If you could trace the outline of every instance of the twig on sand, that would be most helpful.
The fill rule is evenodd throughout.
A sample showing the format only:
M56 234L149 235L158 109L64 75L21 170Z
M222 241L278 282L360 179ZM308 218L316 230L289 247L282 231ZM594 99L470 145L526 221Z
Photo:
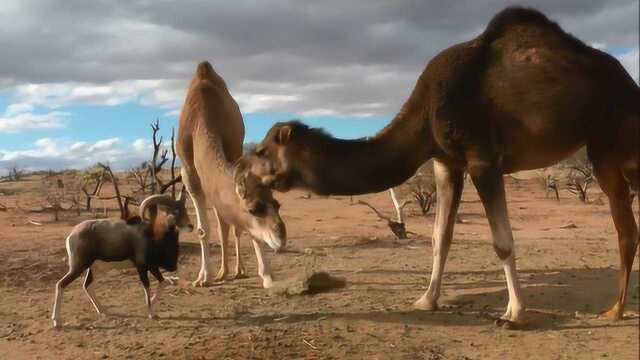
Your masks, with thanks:
M42 226L43 224L34 220L30 219L27 222L30 224L38 226Z
M304 344L305 344L310 347L310 348L314 350L318 350L318 347L315 346L305 339L303 338L302 340Z

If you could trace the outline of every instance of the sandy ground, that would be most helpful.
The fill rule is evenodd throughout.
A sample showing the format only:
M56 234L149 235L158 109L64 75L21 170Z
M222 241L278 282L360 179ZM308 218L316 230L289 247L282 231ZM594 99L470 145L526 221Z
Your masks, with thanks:
M634 265L625 320L615 322L596 318L597 312L612 304L616 290L616 270L619 264L616 236L605 197L593 189L590 204L583 204L564 191L561 200L547 199L538 181L507 178L509 206L516 244L519 272L531 328L525 331L510 331L493 327L492 319L503 313L507 298L502 267L492 248L489 229L474 187L467 183L460 212L463 223L457 225L444 280L440 312L414 311L411 304L425 291L431 267L431 237L433 214L424 217L410 204L407 229L419 234L408 240L395 240L384 222L378 220L365 206L350 205L350 198L302 198L303 193L278 194L290 235L287 252L270 255L276 279L286 279L313 267L347 279L347 287L313 296L273 297L261 288L249 239L242 237L242 251L250 277L207 288L190 287L200 265L195 234L183 234L179 272L180 283L170 286L157 306L158 320L146 319L143 292L134 272L112 273L97 277L93 286L111 315L102 318L94 312L81 287L81 279L68 286L62 307L63 329L52 329L49 321L55 283L66 271L64 240L71 227L83 218L67 214L59 223L50 222L51 215L30 213L15 208L16 203L24 209L37 207L38 180L0 184L0 202L11 208L0 215L0 359L23 359L162 358L173 359L282 359L286 358L351 359L639 359L638 280L638 260ZM387 193L361 197L391 214L391 206ZM26 223L28 219L44 222L43 227ZM217 268L219 248L212 249Z

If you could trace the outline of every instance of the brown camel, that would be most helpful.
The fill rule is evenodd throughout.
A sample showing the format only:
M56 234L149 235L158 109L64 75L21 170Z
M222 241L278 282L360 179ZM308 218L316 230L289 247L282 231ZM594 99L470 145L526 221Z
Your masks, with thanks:
M525 324L524 306L516 271L512 232L507 212L503 174L549 166L565 158L585 144L602 188L609 198L612 215L618 235L620 253L619 290L616 304L604 314L618 320L623 314L627 286L638 243L638 231L631 207L629 185L637 189L639 184L640 112L640 92L637 85L617 60L604 52L591 48L567 33L539 11L522 8L507 8L493 18L483 33L473 40L455 45L441 52L429 62L408 99L389 125L371 138L352 140L336 139L319 130L294 121L274 125L256 150L257 158L243 160L243 172L260 176L263 182L281 191L293 188L304 188L320 194L352 195L382 191L406 181L428 159L433 158L437 189L437 207L433 238L433 269L428 290L414 305L420 309L433 310L437 308L443 270L451 242L456 215L463 187L463 173L468 172L479 194L489 221L496 253L503 262L509 297L506 313L498 322L507 327Z
M271 190L260 183L259 179L249 176L238 181L234 179L235 166L233 164L242 154L242 147L244 135L244 126L241 114L236 103L229 93L225 83L207 61L199 64L188 89L186 98L180 117L176 148L182 163L182 179L193 201L196 211L198 232L201 244L202 256L201 268L197 279L193 284L202 286L210 284L209 273L209 249L208 245L209 225L207 211L210 206L214 208L221 247L221 267L215 280L222 280L227 273L226 254L228 235L231 227L235 236L236 259L236 268L235 277L244 276L244 271L240 258L238 241L241 231L247 230L253 238L253 243L258 261L258 271L263 280L263 287L271 287L272 278L268 263L264 261L258 239L263 241L276 251L286 244L285 226L279 215L279 204L272 196Z

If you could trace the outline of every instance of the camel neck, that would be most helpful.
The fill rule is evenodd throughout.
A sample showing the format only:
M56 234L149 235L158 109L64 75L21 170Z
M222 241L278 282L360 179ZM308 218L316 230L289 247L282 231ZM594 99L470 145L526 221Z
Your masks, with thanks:
M310 171L300 170L299 176L302 183L311 190L319 194L350 195L379 192L400 184L412 176L416 171L430 156L430 133L427 129L421 112L412 111L406 103L402 111L383 129L373 137L354 140L337 139L329 136L318 139L309 139L313 150L308 152L305 160L310 167Z

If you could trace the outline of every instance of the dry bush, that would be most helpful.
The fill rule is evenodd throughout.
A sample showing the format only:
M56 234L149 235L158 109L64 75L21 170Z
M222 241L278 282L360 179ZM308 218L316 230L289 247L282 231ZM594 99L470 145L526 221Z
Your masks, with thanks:
M593 166L589 161L585 160L578 162L571 166L568 176L568 181L567 185L570 192L576 195L580 201L586 203L588 200L588 190L590 185L594 183Z
M75 210L78 216L80 215L81 207L81 181L78 175L73 173L57 175L55 172L51 172L52 175L43 177L42 187L43 202L40 210L36 210L36 212L48 212L52 214L54 221L59 221L61 213L71 210Z
M561 200L560 199L559 194L559 180L557 176L549 174L547 174L546 178L543 178L544 184L546 190L545 197L549 197L549 192L554 192L557 201Z
M2 178L0 178L4 181L14 182L21 181L27 173L17 165L14 164L7 168L7 175Z
M426 216L436 202L437 195L433 171L433 162L429 161L420 167L414 176L406 182L409 188L409 195L413 198L420 209L421 213Z

